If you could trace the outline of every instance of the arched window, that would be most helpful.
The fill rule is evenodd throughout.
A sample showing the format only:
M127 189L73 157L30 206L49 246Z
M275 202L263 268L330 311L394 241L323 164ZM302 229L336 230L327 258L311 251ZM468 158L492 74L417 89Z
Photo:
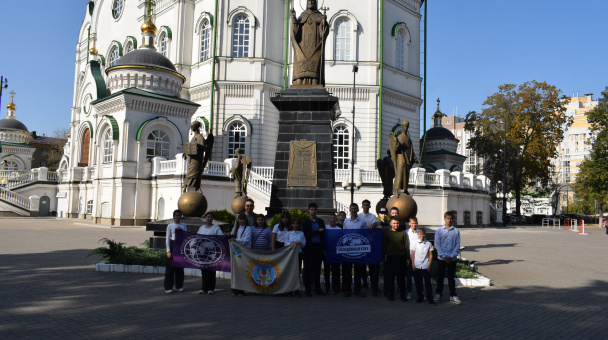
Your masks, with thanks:
M159 38L159 50L162 55L166 57L168 57L168 40L166 32L162 32Z
M405 69L405 34L403 30L398 30L396 36L396 67L400 70L404 71Z
M122 13L124 6L124 0L114 0L113 4L112 5L112 15L114 19L118 19Z
M204 61L210 58L210 51L211 33L212 29L209 20L206 19L202 22L201 27L201 50L200 61Z
M111 50L108 57L109 67L110 67L114 66L117 62L120 56L119 55L119 50L117 46L114 46Z
M168 135L164 132L160 130L155 130L148 135L147 142L147 158L162 157L166 158L169 157L169 153L170 141Z
M350 135L349 130L345 125L341 125L334 128L333 135L334 161L334 169L348 169L350 160Z
M471 223L471 215L470 211L465 211L464 214L464 225L470 225Z
M244 124L240 122L235 122L230 125L228 129L228 158L236 158L235 150L239 147L242 155L246 152L245 148L246 144L246 128Z
M103 162L106 163L111 163L113 159L113 142L111 129L107 129L105 133L104 132L103 145L104 151Z
M335 25L335 46L334 55L335 60L346 61L351 61L351 34L352 30L350 21L346 18L338 19Z
M11 171L17 171L19 170L19 166L17 162L9 160L10 161L6 161L2 170Z
M249 41L250 23L248 17L244 15L240 15L235 18L233 24L233 30L232 34L233 42L232 57L249 57Z
M128 41L125 45L124 52L124 54L126 54L134 50L134 46L132 41Z
M86 130L83 135L81 146L81 161L78 165L82 167L87 167L89 164L89 160L90 140L91 136L90 135L90 129L86 129Z
M481 211L477 211L476 216L476 221L478 225L484 224L483 223L483 212Z

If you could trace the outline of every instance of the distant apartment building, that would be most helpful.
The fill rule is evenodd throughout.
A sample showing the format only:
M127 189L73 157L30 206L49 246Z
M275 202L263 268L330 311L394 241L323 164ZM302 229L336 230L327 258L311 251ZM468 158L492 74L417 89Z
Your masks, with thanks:
M555 178L557 183L564 184L570 184L576 182L576 177L579 171L579 166L584 160L589 158L592 145L592 135L590 125L587 120L587 113L598 105L598 101L592 98L593 94L589 93L584 96L572 96L567 106L566 115L573 118L573 123L569 128L564 131L564 137L559 146L559 154L557 158L553 160Z
M471 133L469 131L465 131L465 118L454 115L452 116L444 116L442 119L442 126L447 129L454 134L454 135L459 141L457 149L457 153L467 157L464 164L464 172L469 173L482 174L481 164L481 158L477 157L475 153L468 148L468 142L471 137Z

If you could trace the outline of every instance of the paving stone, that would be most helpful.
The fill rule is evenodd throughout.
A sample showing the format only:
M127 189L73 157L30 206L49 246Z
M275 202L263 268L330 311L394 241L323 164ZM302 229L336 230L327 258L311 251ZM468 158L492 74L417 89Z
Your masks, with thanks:
M246 338L251 339L372 338L376 339L433 338L499 339L506 338L531 339L565 339L569 338L604 339L608 334L603 326L608 305L608 269L605 264L607 236L600 229L588 229L589 235L581 235L567 231L537 228L481 229L461 229L463 257L477 261L481 273L493 280L490 287L456 288L464 304L459 306L448 303L446 286L443 301L436 306L411 300L406 303L400 301L388 302L384 297L345 298L341 295L300 299L249 294L243 297L231 297L229 280L219 279L216 295L197 295L201 278L186 276L185 293L163 294L162 275L127 273L103 273L94 271L96 257L87 255L105 237L131 245L139 245L151 235L142 228L106 228L64 219L0 219L0 339L141 339L175 337L182 339L202 339Z

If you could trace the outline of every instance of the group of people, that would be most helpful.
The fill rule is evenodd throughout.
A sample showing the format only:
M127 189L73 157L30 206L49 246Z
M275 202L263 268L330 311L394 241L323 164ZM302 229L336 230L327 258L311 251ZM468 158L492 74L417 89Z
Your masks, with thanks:
M418 226L417 217L410 218L407 225L398 219L399 211L396 207L380 209L378 217L368 211L372 205L368 199L362 202L363 213L359 213L358 203L352 203L349 207L350 217L344 211L328 216L328 224L317 216L318 207L315 202L308 205L309 216L302 223L287 212L282 213L278 222L271 231L264 215L254 215L254 200L248 199L245 204L245 212L238 215L231 233L238 243L255 250L273 250L293 244L297 244L302 275L306 296L342 293L344 297L356 296L367 297L363 290L369 290L368 277L373 296L380 296L379 281L380 266L384 265L384 281L383 294L390 301L395 301L395 279L402 302L411 299L415 282L417 302L437 303L442 299L444 278L448 279L450 302L457 304L462 303L456 293L455 284L456 261L460 248L460 231L453 226L455 215L451 212L444 213L444 224L435 231L434 245L426 239L426 229ZM339 229L380 229L383 233L382 262L373 264L353 263L330 264L325 262L324 234ZM174 284L177 291L183 291L184 274L183 268L173 267L171 251L176 230L188 230L181 221L181 214L178 210L174 212L174 223L168 225L166 238L167 254L167 268L165 274L165 293L172 293ZM216 271L202 270L202 286L199 294L214 294ZM205 215L205 225L201 226L198 233L208 235L224 235L219 227L213 224L214 215L210 212ZM437 260L438 274L436 288L433 293L430 277L431 264ZM232 296L243 296L244 291L233 289ZM300 289L285 295L300 297ZM325 290L322 289L320 278L323 273L325 280ZM438 259L433 259L433 252L436 248ZM353 269L354 273L354 291L353 286Z

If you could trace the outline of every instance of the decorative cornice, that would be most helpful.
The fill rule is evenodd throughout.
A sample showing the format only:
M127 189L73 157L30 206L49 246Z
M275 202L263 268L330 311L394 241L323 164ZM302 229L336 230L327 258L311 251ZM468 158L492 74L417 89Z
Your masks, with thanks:
M189 89L190 97L191 97L191 101L195 101L194 102L210 98L211 92L211 84L207 84L198 86L194 88Z
M405 94L400 93L389 89L385 88L384 95L384 102L392 106L409 110L410 111L415 111L419 110L420 106L423 103L422 99L418 98Z

